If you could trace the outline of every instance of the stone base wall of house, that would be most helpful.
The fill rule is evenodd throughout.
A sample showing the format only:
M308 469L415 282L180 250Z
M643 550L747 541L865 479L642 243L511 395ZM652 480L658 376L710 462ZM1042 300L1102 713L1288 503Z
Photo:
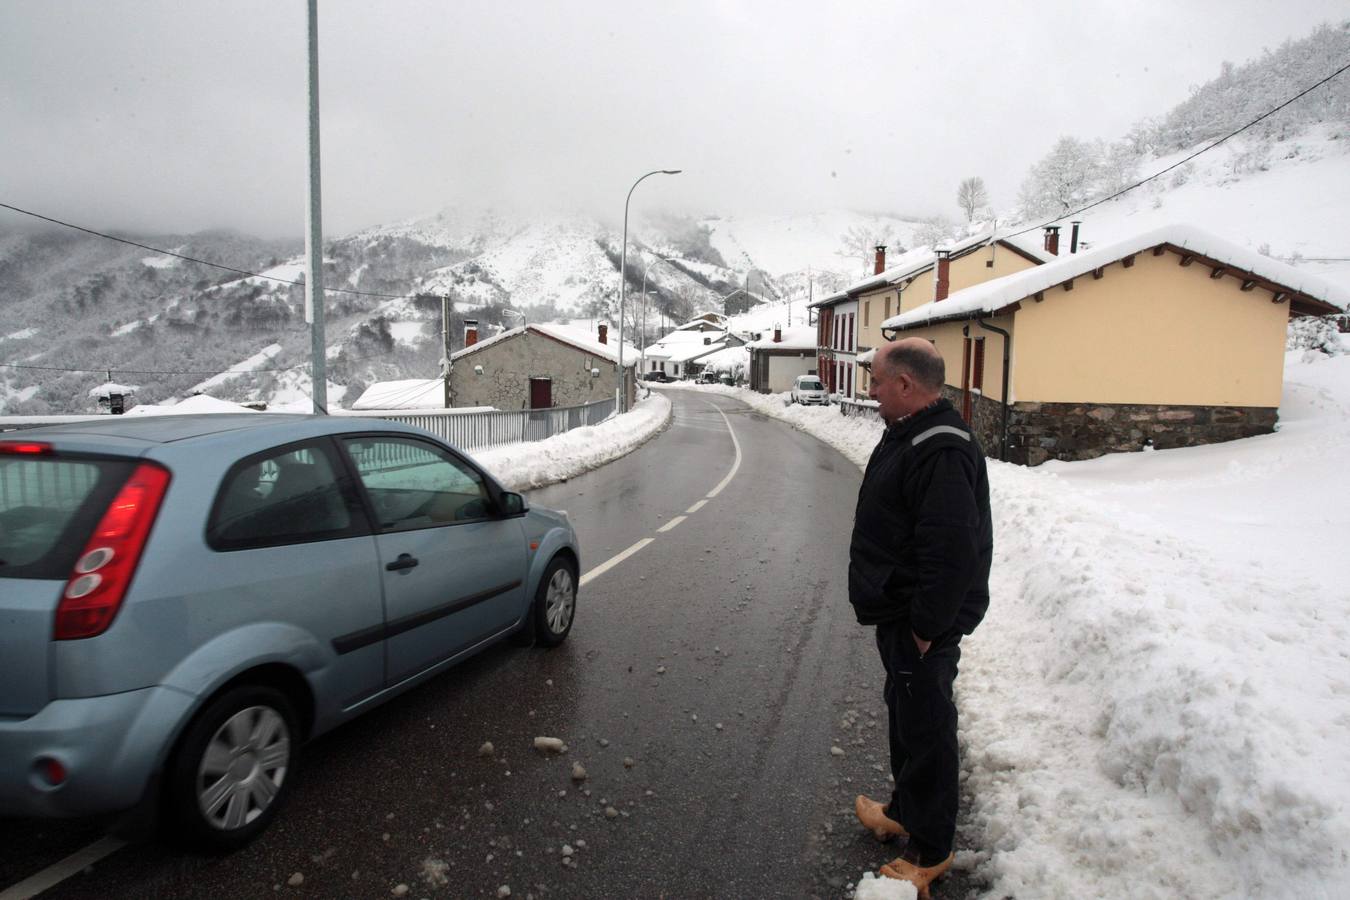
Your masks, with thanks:
M971 399L972 415L971 427L987 457L998 459L999 455L999 442L1001 437L1003 406L1000 402L972 392ZM962 408L961 390L945 385L942 395L952 403L959 413Z
M1108 453L1138 451L1149 445L1159 450L1218 443L1274 432L1278 411L1274 408L1115 404L1014 402L1008 416L1008 461L1034 466L1051 459L1078 460L1094 458ZM972 398L972 427L988 456L997 458L1002 424L1002 404L975 394ZM944 394L960 409L960 392L949 388Z

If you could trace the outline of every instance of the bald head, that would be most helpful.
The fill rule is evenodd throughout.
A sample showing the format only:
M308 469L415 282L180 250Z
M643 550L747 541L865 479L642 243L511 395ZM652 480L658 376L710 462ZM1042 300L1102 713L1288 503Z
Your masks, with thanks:
M911 377L918 387L936 394L940 393L945 382L945 367L943 358L932 343L921 338L911 337L883 344L877 351L873 368L880 362L891 374L903 372Z
M941 355L931 343L919 338L909 338L884 344L876 350L868 395L879 403L879 414L888 425L925 407L940 397L945 381L945 367Z

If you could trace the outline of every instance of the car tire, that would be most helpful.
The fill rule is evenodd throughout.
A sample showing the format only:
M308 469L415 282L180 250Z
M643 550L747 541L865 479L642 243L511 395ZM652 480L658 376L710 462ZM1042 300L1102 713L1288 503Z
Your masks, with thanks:
M555 557L544 572L538 587L533 611L535 639L538 646L553 647L562 643L570 632L575 617L577 589L577 577L572 565L564 557Z
M297 769L299 740L296 715L288 698L280 690L264 685L240 685L213 699L190 724L167 770L166 824L174 828L172 839L202 850L219 853L237 849L257 837L273 820L290 792Z

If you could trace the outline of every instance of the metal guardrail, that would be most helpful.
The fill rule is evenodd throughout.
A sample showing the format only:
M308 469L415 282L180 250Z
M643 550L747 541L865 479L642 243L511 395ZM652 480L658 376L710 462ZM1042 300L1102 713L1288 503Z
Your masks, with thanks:
M845 416L868 418L881 422L878 403L868 400L864 401L840 397L838 401L841 414Z
M615 402L612 398L580 406L514 411L487 411L457 412L453 410L398 410L342 411L342 415L387 419L419 427L464 450L481 450L512 443L538 441L576 428L598 424L612 416Z
M580 406L512 411L457 411L453 409L415 410L333 410L334 415L385 419L419 427L464 450L480 450L512 443L541 440L580 427L598 424L613 415L616 402L611 398ZM68 416L0 417L0 432L65 422L99 420L106 416L89 415L85 416Z

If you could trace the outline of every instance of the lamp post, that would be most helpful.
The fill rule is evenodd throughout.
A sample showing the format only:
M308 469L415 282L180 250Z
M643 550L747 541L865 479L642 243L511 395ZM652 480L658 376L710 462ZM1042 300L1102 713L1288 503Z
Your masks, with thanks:
M618 314L619 322L619 342L618 365L616 376L616 411L624 412L625 394L623 388L624 369L623 360L623 334L624 310L626 294L626 258L629 205L632 193L641 182L652 175L661 174L673 175L678 174L683 170L653 170L638 178L630 188L625 201L621 254L620 293Z
M639 326L640 330L640 349L639 378L645 373L645 317L648 294L655 295L658 293L643 291L641 321Z
M669 262L674 258L658 258L647 263L644 268L642 292L642 310L640 330L640 347L643 352L643 362L645 365L645 313L648 293L647 290L647 277L651 266L658 262L662 261Z

